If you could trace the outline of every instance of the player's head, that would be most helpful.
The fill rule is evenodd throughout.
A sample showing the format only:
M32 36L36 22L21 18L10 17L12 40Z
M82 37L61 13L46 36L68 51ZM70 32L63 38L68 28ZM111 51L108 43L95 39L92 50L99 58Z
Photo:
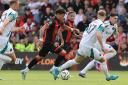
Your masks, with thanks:
M17 0L11 0L10 3L10 7L14 10L20 9L19 8L19 1Z
M112 14L110 14L110 18L109 19L112 24L113 24L117 23L118 19L118 15L114 13Z
M65 11L64 9L60 8L56 10L56 16L58 20L62 22L63 20L64 22L64 17L66 12Z
M102 20L103 22L105 20L106 16L106 11L104 10L99 10L97 14L97 18Z
M69 13L68 11L67 18L68 19L70 19L68 20L74 21L76 13L74 11L70 11Z

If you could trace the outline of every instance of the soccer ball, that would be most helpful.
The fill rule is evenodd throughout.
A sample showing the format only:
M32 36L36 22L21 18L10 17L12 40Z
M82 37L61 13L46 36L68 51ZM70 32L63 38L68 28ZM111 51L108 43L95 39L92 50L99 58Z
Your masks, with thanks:
M70 74L68 70L65 70L61 72L60 75L61 79L64 80L68 80L70 78Z

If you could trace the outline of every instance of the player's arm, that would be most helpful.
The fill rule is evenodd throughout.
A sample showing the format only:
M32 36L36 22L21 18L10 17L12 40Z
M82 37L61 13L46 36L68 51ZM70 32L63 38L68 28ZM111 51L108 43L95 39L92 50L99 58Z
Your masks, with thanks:
M7 28L5 28L8 24L10 22L14 20L15 18L16 20L16 15L15 14L12 14L8 15L8 19L7 17L2 23L1 21L0 28L0 34L4 33L2 32Z
M5 28L10 21L10 19L5 19L4 22L1 22L0 27L0 34L2 34L5 29Z
M19 27L14 27L12 30L12 32L24 32L25 30L23 26Z
M114 25L115 30L113 34L114 34L114 38L116 38L118 34L118 26L119 25L115 24Z
M73 32L75 31L79 33L81 32L77 29L71 27L67 25L64 25L66 30L71 30L69 31Z
M104 29L104 28L101 24L101 27L100 25L96 32L96 35L99 43L103 51L105 50L103 44L102 37L102 33Z
M64 41L61 29L58 31L58 35L60 36L61 44L60 46L63 46L64 45Z

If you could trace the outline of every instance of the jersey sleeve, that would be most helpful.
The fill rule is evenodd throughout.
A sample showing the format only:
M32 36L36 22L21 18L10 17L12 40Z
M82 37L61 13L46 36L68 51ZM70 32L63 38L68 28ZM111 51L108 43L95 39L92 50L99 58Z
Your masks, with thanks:
M8 19L9 17L10 22L14 20L16 20L16 14L11 13L8 15Z
M105 26L101 25L97 28L97 31L103 32L104 31L104 27Z

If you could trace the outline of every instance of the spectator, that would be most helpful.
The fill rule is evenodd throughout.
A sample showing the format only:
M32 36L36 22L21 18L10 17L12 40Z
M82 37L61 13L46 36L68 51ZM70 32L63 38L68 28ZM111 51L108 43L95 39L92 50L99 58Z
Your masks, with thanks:
M24 22L26 22L29 17L32 21L34 21L34 17L32 13L30 8L29 7L25 7L25 11L24 18Z
M19 52L24 52L25 50L24 39L21 39L20 42L15 45L15 50Z
M28 7L32 10L31 11L34 16L34 21L39 24L40 22L39 9L41 6L40 2L37 0L32 0L28 3Z
M57 2L52 6L54 11L55 14L55 10L60 7L61 7L61 0L57 0Z
M85 32L83 31L88 27L89 23L87 15L85 14L83 17L83 21L80 21L77 26L77 27L81 32Z
M79 9L84 8L84 6L81 2L81 0L74 0L74 3L73 1L72 5L76 13L80 12L79 11Z
M126 43L126 35L123 31L123 28L120 24L119 28L119 32L117 36L117 39L118 51L120 61L122 61L123 53L127 46Z
M78 13L75 17L75 20L74 21L76 27L77 25L80 21L84 21L83 20L84 13L82 8L80 8Z
M26 30L26 34L25 35L32 39L33 39L33 35L36 33L39 33L37 31L37 27L35 23L30 19L28 18L26 23L23 25L25 30Z
M35 50L34 51L35 47L34 44L32 40L29 40L27 46L26 44L25 51L28 52L34 52Z
M70 5L67 9L67 12L74 11L73 7L71 6Z
M24 21L22 16L19 16L16 21L16 22L15 26L18 27L20 27L24 25Z
M45 24L46 22L53 18L53 14L51 9L52 8L48 6L48 8L47 6L44 14L42 14L41 19L41 25Z
M91 6L87 8L87 12L86 13L88 17L88 21L91 22L93 18L96 14Z
M124 24L125 22L126 24L125 13L126 15L126 10L124 6L124 0L119 0L119 2L116 8L116 10L119 16L120 23Z
M68 7L71 6L72 6L70 2L70 0L62 0L61 6L62 6L66 11Z
M90 6L90 4L89 0L84 0L84 12L86 12L88 7Z
M34 39L34 51L39 51L41 49L39 40L37 36L35 36Z

